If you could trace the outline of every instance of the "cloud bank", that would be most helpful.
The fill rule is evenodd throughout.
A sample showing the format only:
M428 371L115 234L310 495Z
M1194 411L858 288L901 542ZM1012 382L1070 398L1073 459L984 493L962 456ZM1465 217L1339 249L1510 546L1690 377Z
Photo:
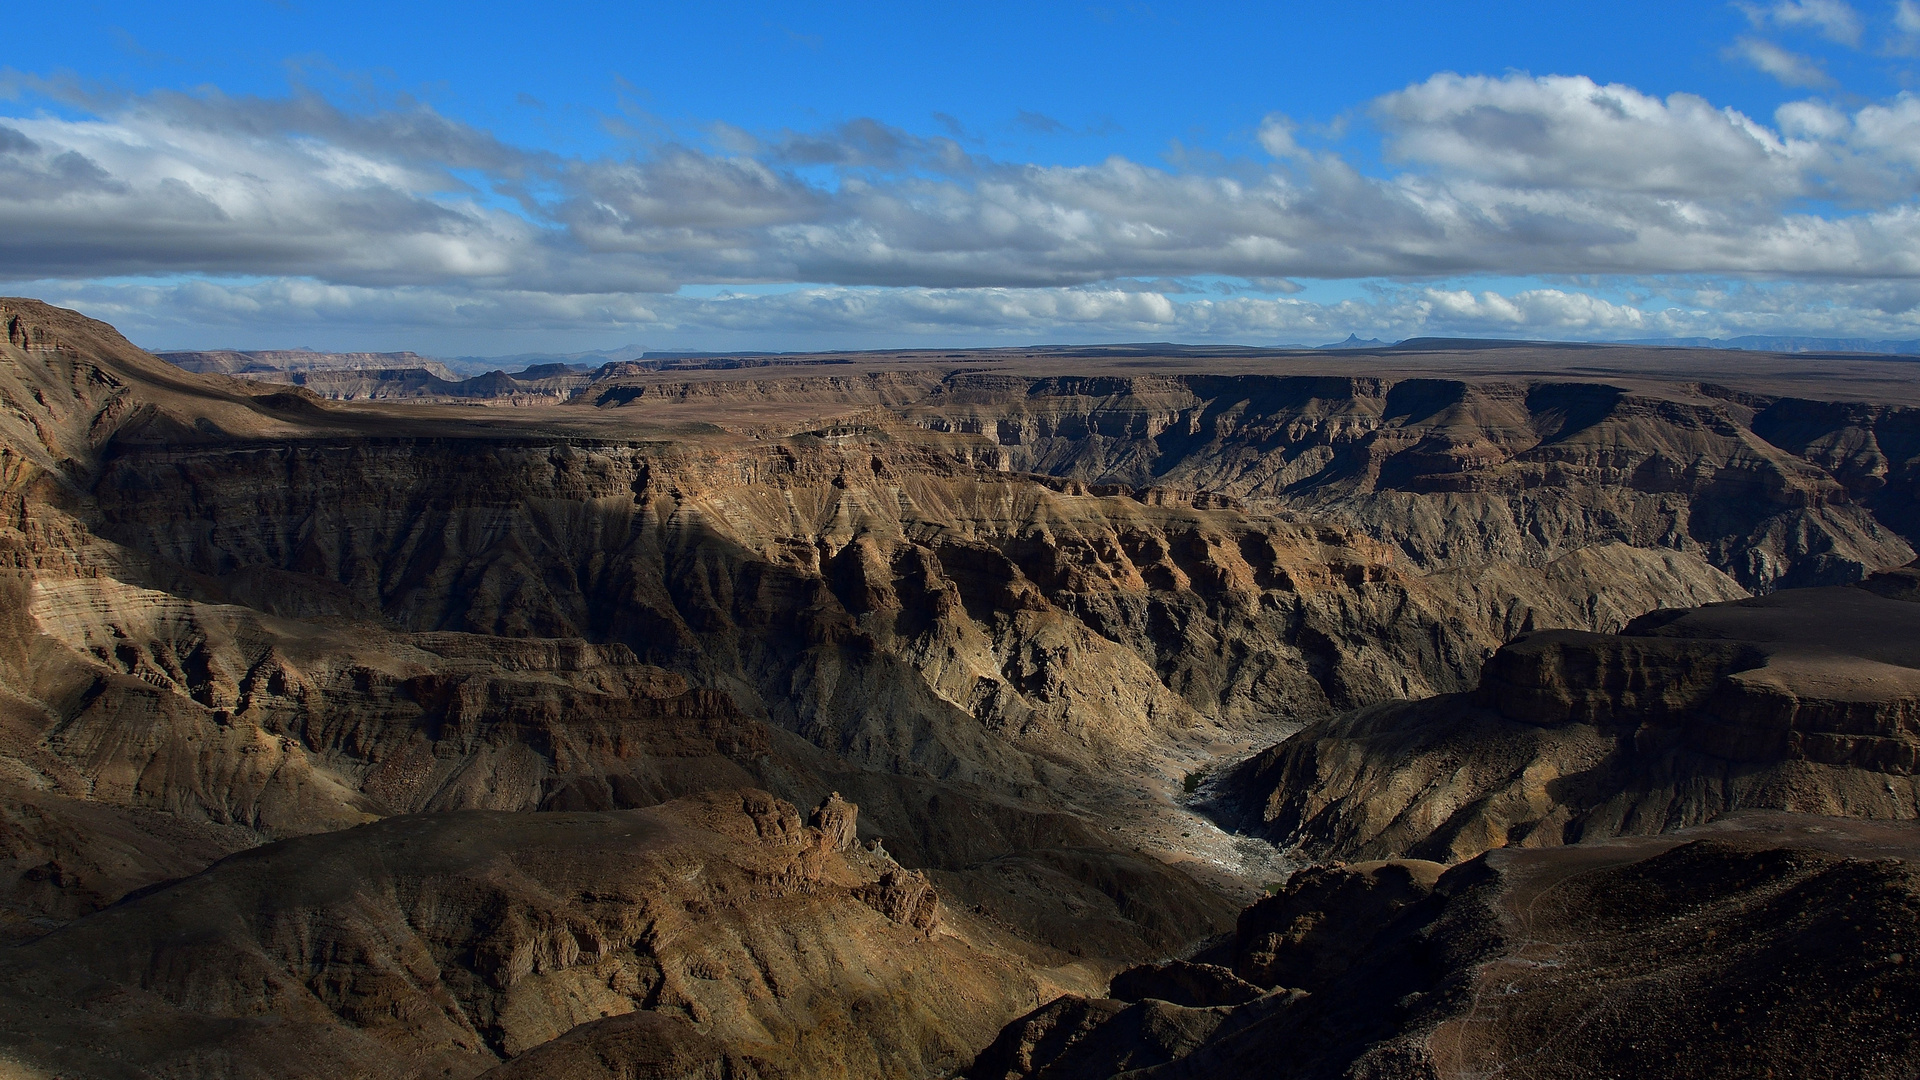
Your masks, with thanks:
M513 146L416 103L354 114L311 94L278 99L168 93L107 99L37 83L63 110L0 118L0 275L152 328L336 325L753 335L909 337L1141 335L1254 340L1447 331L1620 337L1797 330L1920 336L1910 284L1920 277L1920 97L1844 106L1808 97L1759 120L1692 95L1656 96L1575 76L1440 74L1370 103L1387 167L1373 170L1303 144L1289 119L1273 115L1254 137L1260 153L1199 168L1112 158L1089 166L1058 166L988 159L947 136L923 136L864 119L807 133L713 129L705 139L653 143L626 156L571 157ZM1802 26L1840 41L1860 36L1846 6L1808 0L1754 9L1755 25ZM1299 282L1367 281L1359 299L1298 296ZM1476 276L1530 279L1546 287L1461 288ZM708 286L763 287L719 296Z

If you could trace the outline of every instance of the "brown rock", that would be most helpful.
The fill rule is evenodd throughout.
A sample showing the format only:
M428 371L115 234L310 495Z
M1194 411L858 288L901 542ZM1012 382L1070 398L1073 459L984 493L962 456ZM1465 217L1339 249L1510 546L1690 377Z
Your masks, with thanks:
M857 825L858 807L842 798L838 791L829 794L812 812L809 819L809 825L821 831L827 849L833 851L845 851L851 849L857 841Z
M1448 871L1425 898L1351 943L1352 923L1333 920L1305 930L1299 945L1318 955L1342 954L1345 963L1311 993L1270 994L1228 1009L1063 998L1010 1024L969 1073L976 1080L1057 1080L1125 1075L1139 1080L1330 1080L1336 1076L1412 1080L1430 1076L1843 1076L1890 1080L1911 1074L1912 1008L1920 1004L1920 972L1908 960L1914 910L1920 906L1920 831L1912 824L1881 824L1780 813L1742 813L1674 836L1626 838L1550 849L1499 849ZM1157 1027L1134 1009L1164 1005Z
M458 813L394 817L361 828L279 842L238 854L191 878L79 919L31 943L0 952L0 1053L52 1074L115 1075L112 1058L176 1076L244 1076L282 1076L290 1038L311 1075L473 1075L605 1016L646 1010L695 1024L702 1034L641 1020L586 1033L552 1053L570 1069L597 1055L700 1067L715 1044L725 1058L798 1074L922 1075L957 1065L1038 994L1032 967L986 940L974 944L963 926L929 939L931 892L917 875L895 870L877 880L837 853L814 863L793 807L751 790L712 793L645 810L587 814ZM892 902L904 924L874 910L875 899Z
M1158 964L1139 965L1114 976L1108 991L1109 996L1120 1001L1137 1002L1150 998L1189 1008L1239 1005L1261 995L1261 988L1238 977L1233 970L1217 965L1176 960Z
M1104 1080L1127 1070L1148 1068L1175 1061L1201 1046L1228 1016L1226 1009L1189 1009L1156 998L1134 1002L1065 996L1010 1024L996 1041L979 1055L966 1074L970 1080Z
M794 1075L792 1063L779 1047L764 1044L743 1052L704 1035L685 1019L656 1012L637 1011L585 1023L482 1074L482 1080L710 1080L719 1076L734 1080L777 1080Z
M882 872L878 880L858 887L854 891L855 896L894 922L930 936L940 924L940 906L938 894L924 873L896 867Z
M1613 351L1608 383L1539 378L1573 355L1551 349L1398 351L1359 376L1328 361L1141 356L752 362L778 371L614 365L596 375L491 376L456 388L430 373L312 372L275 387L179 371L72 311L0 300L0 777L39 800L6 819L8 925L53 933L7 954L20 986L54 987L52 1035L18 1029L15 1041L78 1055L112 1035L184 1076L214 1058L318 1075L481 1066L624 1007L674 1011L724 1044L801 1047L813 1067L932 1074L985 1040L978 1011L1039 985L911 965L957 936L1019 967L1089 958L1063 988L1224 928L1226 901L1131 842L1145 804L1121 799L1198 748L1301 722L1312 735L1256 765L1274 833L1341 851L1459 858L1488 847L1672 827L1745 802L1893 815L1912 801L1913 727L1906 661L1879 653L1795 654L1741 626L1627 623L1651 608L1729 600L1753 589L1850 581L1914 557L1914 410L1788 398L1745 356L1731 387L1701 382L1719 359ZM435 876L370 857L429 813L581 811L500 829L496 863ZM1170 1066L1215 1013L1141 1001L1085 1029ZM699 792L724 792L667 813L693 834L642 857L576 824ZM318 831L312 876L235 857L171 889L110 904L240 844ZM823 812L810 831L788 801L847 790L911 872L844 850L855 823ZM965 1017L914 1011L957 979L976 995ZM492 411L345 401L422 396L532 406ZM815 967L774 947L772 906L804 936ZM1557 626L1604 638L1536 634L1501 657L1471 700L1484 658L1517 634ZM910 971L866 999L835 971ZM509 874L502 867L585 856L600 870ZM151 928L166 919L205 930L205 955ZM876 955L826 940L853 926ZM49 956L93 956L84 976Z
M1395 860L1305 869L1293 875L1277 892L1242 911L1234 938L1234 974L1258 987L1316 990L1342 975L1407 908L1427 898L1445 868L1436 863L1413 860Z
M1920 814L1920 605L1852 588L1786 590L1760 598L1651 614L1614 636L1552 630L1518 637L1487 663L1478 692L1377 707L1309 727L1242 765L1226 783L1274 839L1327 859L1409 855L1451 862L1503 845L1545 846L1608 836L1653 833L1705 822L1731 809L1764 808L1900 820Z

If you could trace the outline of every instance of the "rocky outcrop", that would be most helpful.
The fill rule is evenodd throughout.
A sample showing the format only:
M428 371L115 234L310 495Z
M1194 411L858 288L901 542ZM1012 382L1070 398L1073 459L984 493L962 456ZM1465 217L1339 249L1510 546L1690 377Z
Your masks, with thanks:
M519 429L487 433L428 413L415 420L318 404L295 393L261 395L168 368L70 315L26 305L37 340L119 388L89 407L85 438L57 437L40 470L63 494L53 507L40 495L10 537L20 566L80 583L40 582L43 630L105 669L220 710L266 653L198 639L210 622L248 623L243 608L280 618L388 623L374 634L409 650L391 631L580 641L684 678L690 694L724 694L741 712L869 768L965 781L1045 803L1085 788L1088 776L1168 772L1168 747L1380 700L1465 688L1488 652L1522 626L1569 622L1601 629L1657 603L1738 596L1739 587L1694 557L1615 546L1564 556L1536 575L1407 572L1391 548L1351 533L1159 487L1097 487L1005 472L978 440L879 422L785 440L610 441ZM370 732L304 714L343 691L316 683L301 703L250 695L263 732L317 753L350 790L398 809L391 784L429 792L441 778L416 753L370 747L401 735L410 715ZM792 379L686 382L679 397L780 402L797 395L871 395L878 408L904 408L948 384L919 375L794 384ZM573 807L632 804L600 763L564 793L556 773L596 755L505 752L511 779L485 764L469 780ZM485 710L539 683L466 689L461 710ZM502 734L537 746L554 740L551 724ZM22 414L53 433L60 407ZM370 660L349 675L385 692ZM41 354L21 352L16 369L30 377ZM638 778L651 799L672 793L653 778ZM444 683L418 688L451 709ZM156 697L135 712L178 706Z
M928 778L891 777L853 769L792 736L740 714L726 694L689 687L682 677L637 661L626 648L585 642L439 633L406 634L360 624L342 628L281 620L231 605L204 605L97 579L43 580L15 612L36 620L20 640L33 648L5 675L28 694L4 749L30 807L61 808L18 821L8 844L16 875L9 933L33 936L155 882L192 873L222 854L269 839L341 828L397 813L466 810L598 810L645 806L703 790L769 782L804 798L836 784L872 800L869 820L889 835L899 856L943 875L943 887L991 899L991 909L1042 949L1055 943L1127 958L1150 954L1230 922L1231 906L1170 867L1120 846L1076 817ZM937 911L930 882L903 868L897 881L877 882L870 902L897 921L928 932ZM852 803L835 795L822 802L811 819L833 851L853 848L862 818ZM1047 881L1046 888L1014 897L998 883L1008 874ZM193 839L153 844L154 830ZM85 827L61 824L79 812ZM150 845L155 857L128 857Z
M1194 1009L1151 998L1131 1003L1118 1000L1064 996L1014 1022L977 1058L967 1075L975 1080L1020 1080L1029 1076L1049 1080L1100 1080L1135 1070L1143 1070L1175 1061L1199 1049L1229 1016L1226 1008Z
M878 880L855 890L855 896L896 923L930 936L940 924L940 906L938 894L924 873L903 868L895 868L883 871Z
M1292 969L1306 981L1230 1007L1184 1008L1168 1002L1063 997L1010 1024L967 1073L976 1080L1062 1080L1123 1075L1147 1080L1372 1077L1388 1080L1460 1075L1577 1076L1907 1076L1916 1041L1905 1011L1920 1000L1920 978L1912 962L1913 911L1920 902L1920 833L1913 827L1751 811L1678 834L1547 849L1492 851L1436 877L1433 866L1392 863L1321 871L1305 891L1377 891L1383 876L1399 876L1403 902L1378 908L1379 920L1363 926L1335 920L1307 929L1299 941L1308 953L1343 956L1341 965ZM1238 949L1261 949L1243 928Z
M1381 928L1392 924L1402 910L1428 897L1445 867L1416 860L1394 860L1327 867L1309 867L1294 874L1271 896L1241 911L1234 937L1233 970L1240 979L1259 987L1320 987L1339 977L1363 955Z
M1179 873L1050 807L1023 805L931 779L864 774L742 713L729 692L644 663L617 642L400 630L347 587L312 574L253 562L211 575L105 537L91 485L113 458L134 448L351 435L356 424L297 394L271 394L159 365L100 324L38 304L7 308L14 341L1 374L16 410L5 415L9 513L1 525L7 634L0 646L0 771L23 787L22 806L58 809L11 822L7 935L32 937L141 888L200 869L219 855L266 839L350 825L390 813L467 807L581 809L645 805L689 791L764 782L809 802L832 783L851 784L884 800L881 822L901 853L944 875L941 886L969 896L1026 866L1047 888L1013 895L996 887L992 910L1044 952L1053 943L1118 950L1123 959L1163 950L1231 919L1228 905ZM944 832L928 815L956 814L992 825L938 852L918 841ZM160 502L159 519L179 517Z
M13 1059L47 1071L121 1076L125 1065L172 1076L471 1076L601 1018L643 1011L695 1025L637 1021L582 1033L527 1064L579 1056L581 1043L635 1058L684 1061L712 1050L771 1064L770 1075L923 1075L961 1061L1046 985L1025 961L972 936L969 919L948 917L934 933L877 912L863 892L900 872L860 852L840 852L784 801L754 790L717 792L637 812L523 815L488 812L393 817L370 826L254 848L189 879L111 907L0 955L0 1039Z
M362 442L255 451L126 448L111 460L93 491L108 533L149 556L218 582L235 601L272 606L292 573L411 630L581 638L625 645L640 658L732 695L744 709L869 767L993 784L1024 795L1071 785L1060 764L1109 770L1203 724L1304 720L1373 701L1465 688L1486 654L1531 619L1601 624L1667 601L1724 599L1742 591L1700 562L1615 548L1572 557L1528 579L1487 574L1428 578L1402 572L1390 551L1347 530L1080 490L980 469L932 449L877 436L859 447L813 442L706 453L601 445L473 446ZM1599 576L1613 579L1605 606L1589 600Z
M709 1080L718 1076L731 1080L780 1080L793 1075L790 1064L733 1048L700 1032L694 1025L679 1017L651 1011L635 1011L581 1024L559 1038L546 1042L480 1075L486 1080Z
M1128 1003L1154 999L1189 1008L1240 1005L1261 995L1261 988L1235 975L1233 970L1213 964L1176 960L1163 963L1140 965L1122 972L1113 978L1107 991L1111 997Z
M577 394L581 406L711 421L758 434L816 429L834 438L890 421L968 441L976 461L1100 485L1199 491L1309 510L1363 529L1427 570L1494 564L1539 565L1594 545L1612 543L1690 553L1734 577L1749 589L1844 583L1910 558L1920 527L1913 505L1920 413L1910 408L1776 396L1704 382L1626 377L1612 382L1513 376L1192 375L1167 372L1114 374L1035 375L927 366L922 356L891 369L872 362L844 373L818 363L806 374L673 378L640 364L613 364L567 383L496 374L458 384L367 386L314 387L335 397L416 397L525 403Z
M1322 858L1371 858L1405 854L1451 862L1503 845L1541 846L1605 836L1661 832L1748 807L1903 820L1920 816L1915 774L1920 743L1920 604L1886 597L1906 575L1891 575L1865 587L1782 591L1762 598L1647 615L1615 636L1551 630L1519 637L1488 662L1476 692L1368 709L1310 727L1240 766L1225 786L1267 834Z
M434 366L373 369L242 372L239 377L262 382L282 383L295 386L330 401L347 401L481 404L523 407L564 403L585 390L591 381L588 376L570 371L507 373L498 371L462 379Z
M857 838L858 807L843 798L837 790L829 794L811 813L808 823L810 827L819 830L830 850L843 851L853 847Z
M134 892L196 873L224 856L257 845L260 836L250 831L150 809L116 806L103 801L69 797L12 783L0 784L0 946L38 938L68 922L109 905Z
M0 898L8 935L33 937L144 886L193 873L223 854L264 840L348 826L393 813L468 809L587 810L642 806L700 790L766 782L810 800L833 784L863 794L899 856L942 875L940 886L983 903L1042 952L1054 946L1130 958L1153 954L1230 923L1231 906L1179 872L1121 846L1077 817L936 780L865 773L739 713L725 694L688 687L683 677L640 663L623 646L291 622L235 606L202 604L97 578L0 577L16 591L7 610L17 621L3 678L19 691L0 747L21 807L9 821ZM829 798L815 820L838 850L852 845L860 817L850 802ZM906 922L930 926L926 894L899 897L904 881L875 899ZM1001 885L1008 876L1046 884L1017 894Z
M769 753L769 734L720 694L689 688L680 676L640 663L624 648L570 640L511 639L452 634L403 635L368 627L330 628L282 621L233 605L207 605L92 578L36 581L27 610L40 634L42 659L13 684L47 706L37 744L50 758L30 776L39 785L124 805L165 809L278 837L347 825L390 813L448 809L595 809L645 805L707 787L736 785L750 778L738 763Z

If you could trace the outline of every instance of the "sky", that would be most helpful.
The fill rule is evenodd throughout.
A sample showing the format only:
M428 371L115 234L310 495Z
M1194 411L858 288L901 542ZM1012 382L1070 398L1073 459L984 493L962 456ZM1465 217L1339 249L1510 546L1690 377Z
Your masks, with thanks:
M173 4L75 1L14 7L0 77L0 290L84 310L150 348L410 349L442 357L608 348L780 350L1143 341L1303 344L1434 335L1599 340L1770 335L1914 340L1920 328L1920 0L1558 3L1102 3L366 4L249 0Z

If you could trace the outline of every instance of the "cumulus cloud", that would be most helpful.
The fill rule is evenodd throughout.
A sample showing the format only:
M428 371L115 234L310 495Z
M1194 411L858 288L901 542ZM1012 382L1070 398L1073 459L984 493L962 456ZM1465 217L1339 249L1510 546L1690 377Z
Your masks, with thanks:
M1440 167L1450 173L1528 187L1642 192L1665 195L1782 194L1798 190L1813 147L1788 141L1734 109L1718 109L1695 95L1677 93L1663 100L1618 84L1600 85L1584 77L1471 77L1443 74L1380 99L1374 109L1386 128L1390 149L1402 159Z
M510 181L537 158L416 109L356 119L311 98L282 101L158 95L128 103L109 117L79 121L37 117L14 118L0 139L0 265L40 275L186 271L308 274L370 283L507 274L537 230L519 216L483 206L451 170L480 168Z
M1299 299L1299 279L1441 279L1451 275L1717 275L1869 281L1920 278L1920 100L1910 95L1848 108L1812 99L1783 106L1768 123L1687 93L1659 97L1577 76L1468 76L1446 73L1379 98L1369 110L1394 170L1371 176L1333 152L1303 151L1287 116L1270 114L1254 135L1269 158L1181 168L1114 157L1090 165L1052 166L987 159L945 135L923 136L864 118L813 131L750 132L715 124L703 140L653 142L627 156L569 157L520 149L414 103L355 115L309 94L277 100L208 94L93 99L66 91L69 114L0 117L0 271L22 281L180 274L200 278L163 293L95 292L103 303L146 295L213 320L322 319L326 311L439 326L490 318L525 325L758 328L770 326L1019 329L1043 336L1046 325L1122 334L1269 335L1370 328L1655 333L1661 312L1560 288L1503 293L1412 285L1361 311ZM701 301L676 293L682 285L814 283L824 287ZM208 284L246 276L280 279L260 287ZM1844 213L1809 210L1810 199L1844 204ZM1788 24L1802 15L1766 9L1765 19Z
M157 98L93 120L18 119L0 137L0 263L34 277L189 271L304 275L345 284L427 283L461 279L555 291L671 290L684 282L799 282L940 287L1069 286L1121 278L1209 274L1267 278L1426 275L1491 270L1518 273L1642 272L1907 273L1915 269L1914 220L1896 203L1864 216L1828 218L1783 212L1788 198L1886 193L1912 183L1917 108L1909 97L1847 113L1810 102L1783 111L1778 130L1689 94L1660 98L1578 77L1439 77L1381 98L1373 109L1394 158L1413 168L1388 178L1364 176L1336 156L1301 154L1283 117L1269 117L1259 136L1280 163L1213 174L1118 159L1074 167L997 162L968 155L949 137L921 137L865 119L810 133L725 133L722 150L665 142L634 158L565 159L520 154L425 111L356 120L321 104ZM480 174L485 191L458 177Z

